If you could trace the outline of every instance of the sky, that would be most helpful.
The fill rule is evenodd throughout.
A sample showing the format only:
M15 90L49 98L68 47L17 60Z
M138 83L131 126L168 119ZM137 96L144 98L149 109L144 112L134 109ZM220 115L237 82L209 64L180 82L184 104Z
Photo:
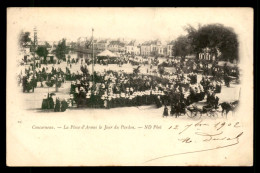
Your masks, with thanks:
M37 27L39 41L57 41L65 38L68 40L76 41L80 37L91 37L91 31L94 27L94 37L99 38L108 38L115 39L119 38L134 39L141 41L159 39L163 41L170 41L176 39L178 36L187 34L186 33L183 28L188 24L197 27L199 23L203 25L211 23L220 23L226 26L231 27L238 33L245 32L240 30L242 24L247 20L247 15L242 16L240 8L12 8L7 10L13 11L9 17L13 23L11 23L21 30L31 32L33 36L33 28ZM249 10L245 8L244 11Z

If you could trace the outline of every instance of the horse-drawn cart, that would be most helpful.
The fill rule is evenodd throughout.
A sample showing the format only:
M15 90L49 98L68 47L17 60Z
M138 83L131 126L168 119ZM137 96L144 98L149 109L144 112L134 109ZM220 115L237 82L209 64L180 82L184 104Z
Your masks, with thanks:
M192 118L199 117L199 118L204 114L205 114L210 117L214 117L218 116L218 112L217 108L216 110L214 106L210 106L206 105L207 106L202 106L202 108L201 108L196 105L192 105L188 107L187 106L187 110L191 113L186 114L188 115L188 117Z

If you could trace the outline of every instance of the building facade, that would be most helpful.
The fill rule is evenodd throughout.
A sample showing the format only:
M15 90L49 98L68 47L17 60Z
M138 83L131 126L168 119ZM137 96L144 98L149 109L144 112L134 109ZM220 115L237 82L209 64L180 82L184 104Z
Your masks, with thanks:
M162 46L158 46L157 49L157 54L160 56L166 56L167 54L167 46L161 45Z
M209 48L204 48L202 52L201 53L200 52L198 56L199 60L203 60L214 61L216 60L216 55L214 53L213 54Z
M101 51L108 49L109 41L107 40L100 40L102 41L98 41L97 44L97 49L99 50L103 50Z
M173 46L173 44L168 44L167 47L167 51L166 55L169 56L173 56L173 50L172 52Z
M140 48L140 55L145 56L150 56L151 54L151 46L149 45L141 45Z
M118 41L111 41L107 47L109 51L110 50L112 52L117 52L121 53L125 52L125 43Z
M136 41L132 41L128 43L125 47L125 53L127 54L136 55L140 55L140 48L137 44Z

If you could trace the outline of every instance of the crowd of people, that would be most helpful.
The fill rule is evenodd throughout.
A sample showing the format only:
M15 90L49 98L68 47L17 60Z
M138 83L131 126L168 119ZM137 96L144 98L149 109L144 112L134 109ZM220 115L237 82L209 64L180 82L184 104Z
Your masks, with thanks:
M185 59L187 60L179 59L167 59L158 66L167 67L173 67L177 70L175 70L175 74L182 73L189 73L194 72L200 74L202 74L207 76L211 76L216 79L215 80L219 81L224 80L226 86L229 87L231 82L232 78L237 79L239 79L239 72L238 67L229 67L228 68L227 63L223 66L219 66L217 61L212 62L195 60L193 59Z
M165 107L163 114L168 115L168 106L170 106L170 114L181 113L185 111L186 107L194 103L205 100L209 107L217 107L219 100L216 94L221 92L222 80L228 88L231 80L229 77L230 73L225 66L223 70L219 70L213 65L210 67L204 64L189 60L185 61L177 59L167 61L158 66L158 69L163 66L176 68L176 72L170 74L164 73L159 76L148 74L140 74L137 67L132 73L126 73L122 71L112 71L94 72L94 74L89 74L87 66L91 64L91 59L74 59L69 58L67 61L67 66L64 71L59 67L37 64L34 75L33 67L25 68L25 70L19 74L19 82L23 87L23 92L28 92L32 89L46 85L49 87L55 86L59 87L66 81L71 81L70 96L68 99L62 99L56 98L54 103L52 94L48 93L42 104L42 109L52 109L56 112L64 111L69 107L105 108L126 107L148 105L154 104L159 108L163 106ZM129 57L125 57L120 60L115 61L118 65L126 63L133 63ZM76 72L71 72L72 64L81 63L80 70ZM108 65L109 63L104 60L97 62L101 65ZM159 63L157 59L153 59L151 65ZM198 74L202 75L202 79L198 80ZM132 64L135 65L143 65L142 63Z
M197 83L197 75L193 73L188 74L179 74L170 79L157 77L149 75L139 75L129 74L121 72L108 71L106 72L95 74L95 81L89 76L84 74L81 78L71 83L71 88L70 93L73 98L73 103L79 107L100 108L106 108L138 106L155 104L158 108L164 105L182 109L195 102L202 101L207 95L207 103L215 106L217 98L214 94L221 91L221 84L205 76L201 81Z
M18 76L18 84L22 84L23 90L23 92L30 92L30 90L34 90L34 88L39 87L43 87L43 81L49 87L56 85L58 87L62 86L60 85L65 82L65 77L67 76L65 72L63 72L61 68L56 68L52 67L50 72L48 72L48 66L44 67L35 69L35 75L33 69L34 68L29 67L24 69L24 73L22 70ZM39 85L36 84L38 83Z
M45 95L43 100L42 103L41 109L46 110L54 110L54 112L65 112L66 110L69 106L68 104L69 100L70 99L64 99L60 100L57 96L55 103L54 102L53 95L56 95L53 93L48 94L50 93L47 94L49 95Z

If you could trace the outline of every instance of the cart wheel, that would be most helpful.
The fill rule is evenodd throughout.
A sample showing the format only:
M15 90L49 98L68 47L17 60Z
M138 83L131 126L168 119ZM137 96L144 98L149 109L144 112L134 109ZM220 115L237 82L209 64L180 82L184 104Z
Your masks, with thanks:
M185 115L188 115L186 116L191 117L192 116L192 112L190 111L186 111Z
M195 112L194 118L195 117L197 117L199 120L202 116L202 113L200 112Z
M213 113L212 111L213 117L218 117L218 113L214 111Z
M212 117L213 117L217 116L216 112L212 111L208 112L207 111L207 116Z
M211 112L207 112L206 114L208 117L212 117L212 116Z
M197 112L197 117L199 117L199 120L202 116L202 113L201 112Z
M188 112L185 113L188 117L193 118L196 116L197 112L186 111Z

